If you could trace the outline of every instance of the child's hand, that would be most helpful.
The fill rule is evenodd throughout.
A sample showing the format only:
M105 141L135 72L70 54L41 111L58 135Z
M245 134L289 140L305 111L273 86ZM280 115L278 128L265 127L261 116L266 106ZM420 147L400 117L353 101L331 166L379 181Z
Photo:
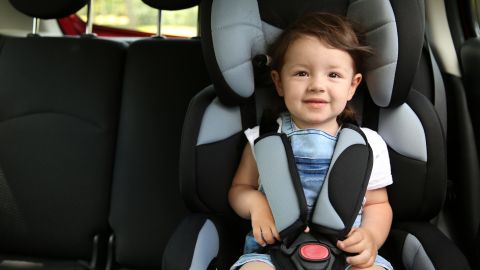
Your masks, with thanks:
M337 242L337 247L346 252L357 254L356 256L347 257L347 263L360 268L364 268L373 266L377 253L377 248L373 238L370 232L362 228L356 228L352 229L345 240Z
M262 207L258 206L251 214L252 226L254 238L255 238L256 242L262 246L266 246L268 244L274 244L278 240L280 240L280 237L278 233L276 228L275 223L273 216L269 207Z

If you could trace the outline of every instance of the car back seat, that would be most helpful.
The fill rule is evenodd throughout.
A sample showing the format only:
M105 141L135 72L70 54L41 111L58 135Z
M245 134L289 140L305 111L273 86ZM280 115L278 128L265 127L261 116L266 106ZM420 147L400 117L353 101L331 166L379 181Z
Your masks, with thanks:
M0 56L0 206L0 269L83 269L97 267L96 252L100 247L101 237L109 232L108 216L120 96L126 46L122 43L98 39L90 36L82 37L44 37L33 35L27 37L9 38L5 40ZM63 17L75 12L86 4L87 0L57 1L48 0L40 1L10 0L13 6L27 15L46 19Z
M204 63L199 39L180 39L154 37L135 41L128 48L124 81L113 187L110 223L113 229L113 238L111 248L110 268L149 269L160 268L163 251L169 237L187 212L180 194L178 180L178 164L182 124L189 101L198 91L210 83ZM158 9L180 9L196 5L198 1L143 1Z

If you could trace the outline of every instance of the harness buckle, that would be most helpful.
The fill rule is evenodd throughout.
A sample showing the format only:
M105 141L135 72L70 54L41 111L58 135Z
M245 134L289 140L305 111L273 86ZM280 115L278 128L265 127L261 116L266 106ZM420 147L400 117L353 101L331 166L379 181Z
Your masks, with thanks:
M298 252L300 256L303 260L315 262L324 261L329 259L330 257L330 250L327 246L320 243L305 243L307 244L303 244L299 247Z
M319 235L315 236L309 233L301 233L289 247L284 243L270 250L270 254L272 257L274 264L278 269L297 270L330 270L345 269L344 259L345 258L341 251L336 248L329 240Z

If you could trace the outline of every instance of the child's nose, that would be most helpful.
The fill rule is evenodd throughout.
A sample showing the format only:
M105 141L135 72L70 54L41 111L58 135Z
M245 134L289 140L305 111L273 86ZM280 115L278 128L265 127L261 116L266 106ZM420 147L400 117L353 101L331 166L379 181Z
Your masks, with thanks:
M312 77L308 88L309 91L317 92L321 92L325 91L325 79L319 76L317 77Z

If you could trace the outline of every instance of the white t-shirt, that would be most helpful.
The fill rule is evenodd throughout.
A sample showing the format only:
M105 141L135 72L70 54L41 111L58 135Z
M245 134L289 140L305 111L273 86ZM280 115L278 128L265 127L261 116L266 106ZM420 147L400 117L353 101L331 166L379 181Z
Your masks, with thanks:
M363 131L372 150L373 156L373 165L371 174L368 185L367 190L372 190L385 187L393 183L393 179L392 179L390 163L388 151L386 144L382 137L376 132L370 129L361 127L362 132ZM259 126L249 129L245 130L244 132L253 150L254 141L260 136ZM281 129L281 121L279 121L280 126L279 133Z

